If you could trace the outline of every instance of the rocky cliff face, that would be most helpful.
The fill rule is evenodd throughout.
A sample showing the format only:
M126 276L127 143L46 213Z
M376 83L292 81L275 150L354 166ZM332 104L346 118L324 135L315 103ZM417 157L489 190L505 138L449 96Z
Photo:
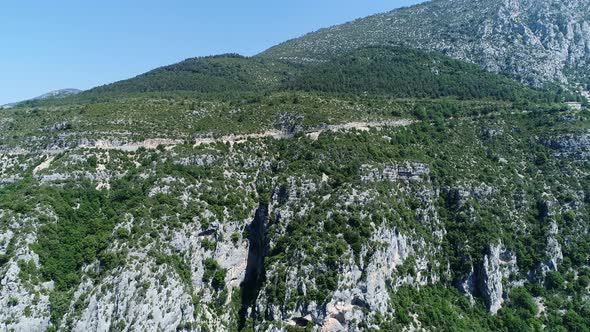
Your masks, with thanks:
M550 184L531 196L514 182L528 187L538 173L510 169L529 149L529 139L534 139L540 148L556 138L525 136L528 143L508 149L494 147L499 156L478 162L480 147L521 140L522 130L509 130L517 124L505 119L478 127L467 121L462 129L449 131L444 136L450 146L460 146L464 157L450 160L455 166L442 169L437 162L402 160L398 161L366 159L343 179L325 168L312 169L312 164L304 164L299 172L292 169L278 155L285 152L309 152L312 145L320 150L316 158L326 158L333 148L322 149L319 145L351 140L354 146L365 140L376 140L384 145L408 129L385 129L381 131L326 133L312 139L286 139L291 145L287 151L281 140L252 140L230 145L207 144L132 150L73 148L54 158L9 156L4 171L18 164L31 171L41 187L59 188L65 184L90 182L88 190L101 192L110 197L118 197L125 175L119 167L125 164L136 168L135 182L142 183L141 203L121 214L100 257L81 266L79 283L65 291L40 272L45 267L34 244L64 217L49 201L41 202L32 210L8 206L0 211L4 229L0 238L0 258L7 261L1 266L0 315L6 327L16 331L42 331L48 328L78 331L127 331L156 330L232 331L237 330L278 331L309 328L318 331L361 331L397 323L405 309L396 300L400 290L457 287L477 306L481 298L488 313L498 314L511 303L510 293L528 282L542 282L547 274L559 271L570 248L565 241L576 242L587 227L582 221L587 204L583 184L569 175L560 195L569 195L566 204L547 192ZM551 174L581 174L586 164L572 155L552 156L553 143L544 152L564 169L552 167ZM529 259L522 250L520 237L536 241L541 259L537 265L523 265L518 258ZM481 164L494 166L499 181L479 178ZM493 215L500 205L509 212L510 223ZM418 329L423 318L417 314L404 324ZM80 209L80 201L74 196L69 210ZM489 228L485 240L476 238L485 227ZM454 180L443 172L456 176L458 168L463 175ZM474 136L468 139L456 137L468 133ZM436 156L440 145L429 152ZM515 241L511 232L520 233Z
M511 273L516 273L518 269L515 255L503 248L501 244L491 245L488 252L484 257L483 264L481 272L479 289L485 300L490 313L496 314L504 302L504 298L505 294L504 289L504 279L507 279Z
M0 310L0 317L6 329L20 331L45 331L49 323L49 313L50 307L48 294L54 287L53 282L40 283L39 280L29 278L22 271L30 266L34 269L39 265L39 257L27 247L36 241L36 236L34 232L29 232L18 234L10 231L4 233L1 242L4 248L0 247L0 255L6 255L13 251L13 257L3 267L4 273L0 283L0 303L3 310ZM12 215L9 217L14 226L19 228L27 225L31 227L37 221ZM5 213L0 212L1 217L7 217Z
M18 107L0 114L0 329L10 331L265 331L311 331L534 330L544 325L551 330L581 330L590 324L590 228L589 113L529 102L530 109L503 99L396 99L366 94L341 96L284 90L268 96L205 100L185 94L150 94L88 104ZM536 6L527 2L481 2L477 10L488 11L487 5ZM446 0L434 4L451 10Z
M545 145L555 150L555 156L561 158L573 158L579 160L588 160L590 157L590 134L582 132L580 134L554 138L545 141Z
M430 268L440 264L431 259L440 250L438 240L425 239L415 234L405 235L393 226L383 224L377 226L370 240L371 245L361 247L359 254L347 249L343 254L345 259L339 266L339 275L333 293L327 302L306 301L310 291L318 288L322 276L314 275L314 270L327 268L319 256L314 258L301 251L295 253L294 259L303 263L286 267L279 262L266 265L266 279L277 281L284 278L285 288L290 289L279 302L270 302L276 289L272 282L261 289L256 308L258 315L286 321L288 325L298 326L319 325L322 331L359 331L379 313L386 314L390 311L390 297L392 292L404 285L420 286L437 282L441 277ZM423 199L416 211L418 215L416 222L427 224L435 228L441 228L434 206L436 193L428 179L429 168L425 165L408 163L401 165L363 165L360 176L365 183L388 183L393 185L393 195L408 192ZM298 181L292 177L281 195L277 194L273 203L277 217L274 238L292 223L297 223L297 215L315 209L310 203L326 183L314 183L308 180ZM328 213L337 213L338 207L363 209L364 204L369 204L380 199L375 192L363 190L362 187L352 188L329 198L335 203L337 210ZM369 210L360 213L369 219ZM257 328L264 322L260 320L253 325ZM334 207L327 204L326 209L330 210ZM332 251L324 255L334 255ZM383 222L375 219L376 224Z
M475 1L457 0L436 0L355 21L315 32L269 49L261 56L285 59L298 62L306 62L322 60L333 55L368 45L404 45L416 48L442 52L452 57L478 64L489 71L507 74L521 81L536 85L555 82L575 86L579 83L588 84L590 57L590 5L585 0L479 0Z

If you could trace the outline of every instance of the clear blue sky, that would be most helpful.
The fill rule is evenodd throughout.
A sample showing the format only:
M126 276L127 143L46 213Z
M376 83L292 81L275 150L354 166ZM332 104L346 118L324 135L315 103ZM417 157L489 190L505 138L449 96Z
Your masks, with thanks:
M232 52L248 55L254 55L278 43L318 29L368 15L422 2L421 0L275 0L110 0L90 1L68 0L1 0L0 8L0 105L33 97L49 91L64 88L85 89L131 77L157 67L192 57Z

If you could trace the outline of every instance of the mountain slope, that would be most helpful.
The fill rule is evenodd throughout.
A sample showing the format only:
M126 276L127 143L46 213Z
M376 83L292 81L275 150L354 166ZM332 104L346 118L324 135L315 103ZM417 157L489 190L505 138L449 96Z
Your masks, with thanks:
M13 107L21 103L32 101L47 100L47 99L56 98L62 98L64 97L76 95L82 92L82 90L74 89L59 89L61 90L57 90L49 92L37 97L30 99L18 102L6 104L1 106L0 107L8 108Z
M59 98L78 94L82 92L82 90L74 89L62 89L58 90L52 91L35 98L31 99L32 100L42 100L50 98Z
M524 82L539 85L551 82L590 84L590 2L583 0L560 1L558 0L435 0L419 5L369 17L318 31L273 47L259 56L266 58L282 59L298 62L313 62L326 59L337 54L368 45L404 45L414 48L439 51L451 57L475 63L489 71L505 73Z
M258 91L267 90L275 87L281 83L283 75L293 67L278 61L273 61L247 58L236 54L226 54L215 56L188 59L175 64L159 68L133 78L96 88L89 91L84 95L99 95L152 92L181 91L186 91L206 93L214 93L232 91Z
M246 137L228 136L208 140L199 137L212 129L195 122L214 113L220 102L216 99L192 109L184 94L175 98L146 100L144 110L139 102L21 108L0 113L0 319L10 331L368 331L398 331L422 328L435 331L535 331L541 324L554 331L583 331L589 325L590 179L588 175L590 150L590 114L583 112L496 110L486 115L442 117L440 121L406 121L406 127L365 128L356 121L332 130L315 122L316 135L283 135L273 139L260 133ZM372 107L351 99L333 106L339 110L352 109L358 122L371 113L390 121L399 110L369 97ZM297 118L307 113L324 113L336 100L324 97L310 105L301 101L272 106L274 111ZM233 113L252 112L262 105L235 105L215 122L228 122ZM164 124L173 125L164 137Z
M429 53L405 48L383 47L374 46L357 50L316 65L309 65L286 86L296 90L331 92L354 94L377 94L400 98L423 98L456 97L462 99L470 99L491 98L503 100L512 100L525 99L529 100L554 99L551 94L535 91L506 77L489 73L474 65L453 59L437 53Z
M300 91L360 95L364 94L381 95L396 98L427 98L454 97L460 99L473 99L490 98L513 101L524 100L542 102L559 100L563 97L547 91L537 91L504 76L487 72L472 64L453 59L436 52L427 52L401 47L373 46L352 51L319 63L309 63L304 65L290 64L280 60L249 58L231 54L210 57L189 59L179 63L159 68L133 78L96 88L83 93L80 97L114 97L132 94L176 92L202 93L223 96L239 95L245 93Z

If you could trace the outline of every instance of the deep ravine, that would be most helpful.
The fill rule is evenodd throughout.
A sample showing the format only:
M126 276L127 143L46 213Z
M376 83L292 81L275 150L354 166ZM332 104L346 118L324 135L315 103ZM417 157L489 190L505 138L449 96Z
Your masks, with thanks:
M264 261L268 251L268 243L266 235L266 230L269 217L269 203L260 203L256 211L255 216L252 222L248 227L249 235L249 249L246 270L244 279L241 285L241 308L239 314L239 330L243 329L249 316L255 320L256 318L256 311L254 307L261 287L264 281L265 275Z

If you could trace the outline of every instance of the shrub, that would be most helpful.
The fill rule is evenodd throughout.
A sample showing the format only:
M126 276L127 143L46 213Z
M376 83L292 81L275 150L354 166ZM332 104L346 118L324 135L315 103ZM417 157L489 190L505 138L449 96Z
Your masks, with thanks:
M19 299L15 297L10 297L8 300L8 306L11 307L15 306L19 304Z
M552 271L547 274L546 282L549 289L563 289L565 282L565 280L559 271Z

